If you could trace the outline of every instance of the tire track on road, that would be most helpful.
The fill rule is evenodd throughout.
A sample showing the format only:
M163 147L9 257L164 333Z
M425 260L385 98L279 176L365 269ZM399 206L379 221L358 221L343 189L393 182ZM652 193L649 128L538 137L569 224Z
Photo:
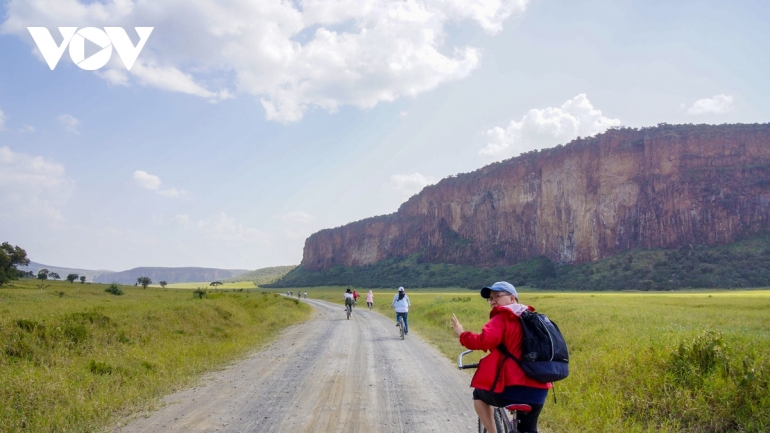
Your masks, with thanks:
M460 372L434 348L412 333L401 342L392 319L363 309L355 309L351 320L346 320L342 306L316 300L304 300L316 309L308 322L287 328L272 344L222 371L210 374L199 386L167 396L160 410L135 419L113 431L123 433L180 431L189 432L314 432L371 432L382 433L425 432L469 432L476 428L468 376Z

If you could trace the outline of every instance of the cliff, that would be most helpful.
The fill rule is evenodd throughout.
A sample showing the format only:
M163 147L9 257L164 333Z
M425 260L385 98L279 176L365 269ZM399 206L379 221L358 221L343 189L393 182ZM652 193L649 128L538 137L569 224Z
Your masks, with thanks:
M393 214L375 217L315 233L306 240L301 267L308 270L324 270L336 265L359 266L420 252L423 261L488 267L513 264L541 255L559 263L593 262L631 248L674 248L686 245L720 245L767 230L770 205L770 124L738 125L661 125L651 128L610 130L595 137L575 140L566 145L529 153L464 174L446 178L409 199Z

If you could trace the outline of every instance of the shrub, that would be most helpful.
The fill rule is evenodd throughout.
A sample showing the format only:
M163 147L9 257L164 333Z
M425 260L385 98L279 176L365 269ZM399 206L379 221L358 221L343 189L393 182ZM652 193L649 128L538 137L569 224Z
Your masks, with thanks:
M717 369L723 376L729 372L729 362L724 341L721 333L712 330L708 330L696 337L690 342L682 342L676 351L672 353L669 363L669 369L679 384L691 387L701 386L703 379Z
M193 291L193 297L196 298L201 299L207 296L207 292L205 289L197 288L197 289Z
M75 344L79 344L84 342L88 339L89 335L88 329L83 325L77 325L71 324L64 327L62 331L66 338Z
M113 373L113 367L106 363L93 360L90 360L88 367L91 373L100 375L111 374Z
M123 295L123 291L121 285L116 282L112 282L109 287L104 291L106 292L115 295Z
M32 332L37 328L41 327L41 326L37 321L26 319L20 319L16 321L16 325L20 328L26 331L31 333Z

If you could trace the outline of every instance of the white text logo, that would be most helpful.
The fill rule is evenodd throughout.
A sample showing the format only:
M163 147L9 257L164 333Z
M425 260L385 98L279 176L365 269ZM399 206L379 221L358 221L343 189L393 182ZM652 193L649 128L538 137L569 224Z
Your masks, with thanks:
M150 27L134 27L140 39L137 45L133 45L125 30L119 27L106 27L102 30L94 27L88 27L77 30L77 27L58 27L63 39L61 45L57 45L48 29L44 27L27 27L37 46L51 70L54 70L68 45L71 59L77 66L85 70L97 70L109 62L114 47L127 69L130 70L154 28ZM86 39L102 49L85 59L85 43Z

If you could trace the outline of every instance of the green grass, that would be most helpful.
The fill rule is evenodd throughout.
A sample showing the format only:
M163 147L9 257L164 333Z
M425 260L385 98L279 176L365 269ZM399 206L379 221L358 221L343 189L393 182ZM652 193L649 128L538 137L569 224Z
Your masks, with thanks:
M253 290L257 288L253 282L249 281L240 281L238 282L226 282L221 285L215 287L210 285L211 282L198 282L176 283L167 284L166 289L195 289L199 288L212 291L217 291L239 289L251 289ZM161 288L157 283L149 286L150 287Z
M308 318L311 309L304 304L267 293L218 290L201 299L195 299L190 291L122 286L123 295L118 296L105 292L108 285L20 280L0 288L0 432L101 431L124 415L153 408L162 396L195 382L203 372L219 368L272 339L281 328Z
M541 417L541 427L553 432L765 432L770 430L770 291L697 291L658 293L574 293L531 291L524 288L520 293L521 302L535 306L558 324L568 342L571 358L570 377L556 384L557 404L550 398ZM475 291L454 289L407 290L413 305L409 314L410 329L437 346L453 362L462 349L450 327L450 315L455 312L466 330L478 332L488 318L489 306ZM376 310L389 317L393 316L390 303L395 293L394 289L374 289ZM344 287L307 288L309 298L319 298L341 303ZM369 290L356 288L364 296ZM359 299L359 309L367 305Z
M242 281L253 282L258 285L269 283L271 283L279 279L297 266L295 265L288 266L279 266L263 268L247 272L236 277L226 279L222 282L237 282Z

